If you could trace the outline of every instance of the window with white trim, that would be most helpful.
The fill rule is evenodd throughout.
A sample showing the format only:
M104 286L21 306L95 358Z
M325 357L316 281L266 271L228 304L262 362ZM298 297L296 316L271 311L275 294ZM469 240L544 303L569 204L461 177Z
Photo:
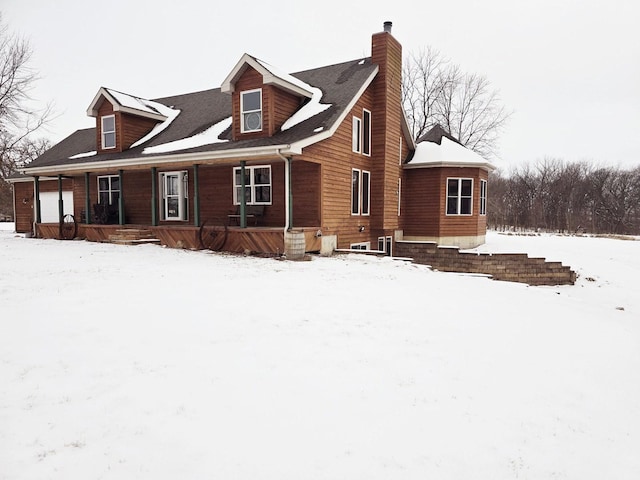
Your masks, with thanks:
M367 156L371 156L371 112L363 108L363 117L362 140L362 153Z
M120 195L120 180L118 175L110 175L108 176L100 176L97 178L98 186L98 203L102 205L117 205Z
M245 195L246 205L270 205L272 201L271 196L271 166L267 165L265 166L249 166L245 167ZM238 205L241 203L242 187L242 171L241 167L234 167L233 183L234 189L234 205Z
M188 217L188 176L186 171L177 171L173 172L164 172L159 174L160 180L161 212L161 216L162 220L171 221L185 221Z
M370 250L370 242L362 242L360 243L356 243L350 244L350 249L353 250Z
M241 123L241 132L244 133L262 131L262 89L254 89L256 90L245 91L240 93Z
M110 115L101 117L101 133L102 149L110 149L116 147L116 138L115 119L115 115Z
M378 237L378 251L383 252L388 256L392 256L392 237L390 236L381 236L383 237Z
M482 215L486 215L487 211L487 181L485 180L480 180L480 197L479 214Z
M352 151L357 153L361 153L361 130L362 132L361 123L362 123L360 118L354 116L352 120Z
M472 203L473 181L472 179L458 178L447 178L447 204L446 215L472 215Z
M366 216L370 214L370 172L365 170L356 169L352 169L351 207L351 215L362 215Z

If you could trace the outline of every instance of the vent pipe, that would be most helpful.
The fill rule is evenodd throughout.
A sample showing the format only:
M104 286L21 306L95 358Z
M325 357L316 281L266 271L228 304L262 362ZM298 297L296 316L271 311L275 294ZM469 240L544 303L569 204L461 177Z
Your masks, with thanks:
M390 21L385 21L383 25L383 31L387 33L391 33L392 27L392 22Z

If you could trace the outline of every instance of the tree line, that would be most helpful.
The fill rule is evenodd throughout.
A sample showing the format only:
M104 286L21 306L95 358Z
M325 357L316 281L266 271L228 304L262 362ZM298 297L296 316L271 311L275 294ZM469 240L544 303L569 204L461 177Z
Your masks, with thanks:
M556 159L545 159L532 164L526 164L516 168L507 175L499 171L492 172L489 184L487 221L489 227L500 230L519 229L575 233L640 234L640 166L628 169L610 166L598 166L585 162L566 162Z

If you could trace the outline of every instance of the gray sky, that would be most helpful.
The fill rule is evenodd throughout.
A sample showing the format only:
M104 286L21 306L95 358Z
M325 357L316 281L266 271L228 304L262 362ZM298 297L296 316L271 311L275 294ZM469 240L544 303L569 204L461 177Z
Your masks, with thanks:
M393 21L393 35L402 43L405 54L430 45L467 71L486 75L505 103L514 113L501 138L499 159L494 162L503 169L549 157L571 161L584 160L626 168L640 165L640 4L637 0L539 0L526 2L502 0L431 2L329 0L310 2L301 0L218 2L207 0L111 0L105 3L86 0L0 0L0 11L8 29L29 39L34 53L31 65L42 76L32 94L39 102L53 101L59 114L45 135L57 142L77 129L93 126L94 120L86 116L86 110L101 85L145 98L154 98L218 87L245 51L285 71L293 72L370 55L371 33L381 31L384 20Z

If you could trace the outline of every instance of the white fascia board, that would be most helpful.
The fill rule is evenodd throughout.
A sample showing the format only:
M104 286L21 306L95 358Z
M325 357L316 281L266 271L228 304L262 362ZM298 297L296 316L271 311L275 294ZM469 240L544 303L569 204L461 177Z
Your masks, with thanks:
M375 69L356 94L352 99L338 118L330 128L324 130L316 135L308 137L292 144L290 150L298 153L295 154L301 154L304 147L317 143L333 136L341 124L350 113L357 102L373 81L378 72L378 68L377 65Z
M113 110L148 118L159 121L163 121L167 119L167 117L158 113L156 114L121 105L108 91L105 87L101 87L91 103L87 110L87 115L91 117L97 117L98 113L97 106L101 97L103 97L112 104Z
M401 112L402 116L401 119L401 123L402 131L408 143L411 150L415 152L416 144L409 127L406 112L401 104Z
M292 93L309 98L313 96L312 92L284 79L271 71L249 54L245 53L234 67L227 77L223 81L221 87L221 92L226 93L233 93L235 89L234 85L236 81L242 74L248 65L257 71L262 75L264 84L269 85L275 85Z
M496 169L494 165L489 162L484 162L472 163L466 162L444 161L435 161L433 162L426 162L412 165L411 163L405 164L403 166L404 169L439 168L451 167L454 168L479 168L490 172Z
M142 158L138 157L131 159L117 159L109 161L88 162L75 164L50 166L38 168L26 168L21 172L28 175L54 174L61 171L70 172L84 172L99 169L119 169L128 167L151 166L160 166L165 164L207 162L212 160L257 157L274 157L282 153L295 154L290 149L290 145L270 145L272 146L214 151L158 156L146 156Z

